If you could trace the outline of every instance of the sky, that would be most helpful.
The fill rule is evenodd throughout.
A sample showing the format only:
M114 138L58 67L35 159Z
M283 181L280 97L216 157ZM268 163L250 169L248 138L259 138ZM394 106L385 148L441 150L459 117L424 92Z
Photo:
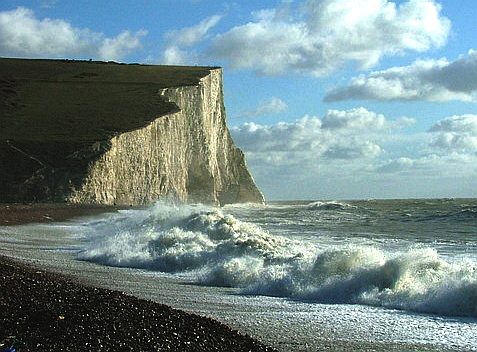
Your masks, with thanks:
M105 0L97 1L75 0L1 0L0 5L0 57L89 59L152 64L174 64L220 66L224 68L224 90L228 124L235 142L245 153L248 166L267 200L477 197L477 2L473 0L294 0L233 1L181 0Z

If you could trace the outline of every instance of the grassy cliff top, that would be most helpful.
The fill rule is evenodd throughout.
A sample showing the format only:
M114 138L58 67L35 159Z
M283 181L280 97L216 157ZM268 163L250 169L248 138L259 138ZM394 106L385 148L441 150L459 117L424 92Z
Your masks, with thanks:
M33 60L0 58L0 140L49 143L50 142L71 142L88 143L108 139L111 135L140 128L160 116L177 109L177 105L165 101L157 94L161 88L197 85L200 79L208 74L213 67L166 66L108 63L91 61L53 60Z

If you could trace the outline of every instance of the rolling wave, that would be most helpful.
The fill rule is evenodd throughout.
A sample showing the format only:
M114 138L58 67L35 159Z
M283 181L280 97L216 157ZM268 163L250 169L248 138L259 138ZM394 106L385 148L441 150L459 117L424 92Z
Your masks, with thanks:
M477 207L473 206L463 206L457 209L453 209L450 211L442 211L432 214L423 216L418 220L423 221L449 221L447 222L454 221L475 221L477 218Z
M140 211L127 211L107 220L85 223L86 247L79 255L80 259L113 266L140 268L171 273L187 273L196 282L204 285L236 287L244 294L276 296L321 303L363 304L451 316L468 316L477 317L477 282L476 263L469 260L450 262L445 260L432 248L414 247L402 252L389 252L382 248L351 244L320 248L317 244L307 243L273 235L253 224L241 221L233 216L216 209L202 206L175 206L159 203L151 209Z

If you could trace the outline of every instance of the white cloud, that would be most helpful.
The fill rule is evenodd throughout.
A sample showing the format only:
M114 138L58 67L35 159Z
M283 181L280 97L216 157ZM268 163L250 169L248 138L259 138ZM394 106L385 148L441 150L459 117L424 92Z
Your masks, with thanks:
M390 126L383 116L361 108L344 111L331 110L322 118L306 116L291 123L282 122L272 125L262 125L254 123L247 123L232 128L232 133L238 145L255 160L260 160L264 163L271 163L277 165L281 163L289 164L306 163L315 161L321 158L330 159L350 159L373 158L384 152L377 142L376 134L385 133L381 131L385 126Z
M194 52L189 52L184 49L199 43L207 38L208 32L220 22L222 16L214 15L203 20L198 24L193 26L167 32L165 35L167 41L167 45L164 50L161 62L164 64L176 65L190 63L198 57Z
M279 113L283 112L287 110L288 106L284 101L279 98L275 97L271 97L271 98L264 100L258 104L259 105L252 110L244 111L239 113L238 117L255 117L262 116Z
M362 68L372 67L385 55L392 55L408 51L425 51L432 47L439 47L446 42L450 28L450 20L440 15L440 5L433 0L410 0L397 5L393 2L385 0L309 0L304 3L303 11L282 11L282 9L270 9L257 12L254 21L238 26L216 37L209 53L213 57L227 60L234 68L249 68L266 75L284 74L290 71L318 75L327 74L349 61L355 62Z
M61 20L56 20L48 19L40 20L36 19L32 10L21 7L11 11L0 12L0 53L5 56L26 56L30 57L39 56L51 56L60 55L68 53L75 55L85 51L89 52L93 50L88 40L89 33L72 27L68 22Z
M110 60L120 60L120 59L136 49L141 47L141 38L145 36L147 32L143 30L132 33L129 31L124 31L114 38L105 38L102 43L99 49L99 55L101 59Z
M163 54L162 63L168 65L180 65L184 64L188 61L187 54L187 53L176 46L170 46L165 49Z
M330 110L322 117L306 116L293 122L282 122L270 125L245 123L230 130L238 146L243 149L255 179L269 198L327 198L331 197L352 198L385 197L418 197L471 196L476 194L477 166L477 115L466 115L450 117L437 122L425 133L417 133L410 135L398 130L413 123L413 119L405 118L390 120L381 115L363 108L357 108L344 111ZM441 139L452 133L453 139L444 143Z
M415 160L405 157L399 157L399 158L386 162L386 163L378 168L378 171L386 173L392 173L406 171L412 169L415 164Z
M412 158L408 157L400 157L393 159L387 161L375 169L379 172L393 174L397 173L402 174L407 174L414 177L420 174L435 175L439 175L446 174L451 175L459 171L455 169L469 169L469 165L475 165L477 157L477 115L462 115L460 116L454 116L443 119L434 124L428 131L427 146L421 151L421 155L414 155Z
M349 128L356 130L366 130L381 129L385 127L386 120L384 116L380 114L377 114L362 107L344 111L336 110L329 110L322 120L322 128L329 129Z
M475 100L477 89L477 51L470 50L467 55L461 57L454 61L450 62L445 59L435 60L419 60L408 66L391 68L386 70L373 72L368 75L361 75L352 79L349 85L331 90L325 97L324 101L336 101L352 99L387 100L413 100L446 101L454 100L469 101Z
M446 133L439 133L434 139L432 146L433 146L449 151L473 152L477 152L477 136L473 135L466 134Z
M217 25L221 19L221 16L215 15L202 20L199 24L194 26L188 27L178 30L174 30L167 32L165 36L168 41L172 44L179 47L188 47L198 43L205 39L210 29Z
M382 153L383 151L381 147L373 142L369 141L362 141L364 142L357 143L353 145L343 146L339 145L335 146L330 146L323 155L325 158L334 159L349 159L368 158L372 158L376 157ZM355 138L354 141L358 141Z
M245 152L248 164L256 181L268 197L277 197L293 199L299 198L324 197L325 188L335 195L350 188L342 184L350 184L367 172L370 164L385 152L380 144L386 137L387 129L370 128L366 118L374 115L379 120L380 115L361 108L347 111L330 111L322 118L306 116L293 122L281 122L270 125L262 125L254 123L245 123L230 130L237 145ZM341 116L353 116L360 122L352 123L348 121L340 124L330 122ZM357 188L346 194L358 193ZM328 126L323 127L323 122L326 118ZM384 125L393 125L389 122L385 121ZM359 111L365 116L360 118Z
M403 177L407 180L411 179L414 183L421 179L426 178L434 183L437 180L451 177L451 178L475 176L477 171L475 164L477 161L477 157L473 155L454 153L444 155L431 154L410 158L406 157L402 157L390 160L375 168L376 174L385 174L390 176L394 175L402 178Z
M20 7L14 10L0 12L0 56L41 58L86 56L108 60L118 60L141 46L140 40L147 32L139 31L135 33L125 31L113 38L107 38L101 33L96 33L89 30L73 27L69 22L59 19L37 19L33 11L26 8Z
M467 115L454 116L446 118L437 122L430 128L429 132L452 132L469 133L477 135L477 115L469 114L465 114Z
M469 115L453 116L439 121L431 127L429 131L434 135L431 146L436 148L441 152L450 153L473 154L473 153L477 154L477 115L467 114Z

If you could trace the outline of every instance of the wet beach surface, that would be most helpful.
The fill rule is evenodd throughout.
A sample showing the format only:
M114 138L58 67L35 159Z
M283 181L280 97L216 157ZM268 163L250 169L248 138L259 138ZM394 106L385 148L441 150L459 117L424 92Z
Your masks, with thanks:
M240 332L238 336L248 335L281 351L466 351L475 350L473 342L464 347L451 323L445 326L448 330L442 330L441 320L431 316L417 316L403 312L359 305L353 306L310 303L270 297L243 295L236 289L198 285L192 280L155 271L106 266L78 259L77 253L84 248L83 237L84 225L95 223L99 218L82 218L86 213L73 207L66 207L68 215L61 218L53 209L57 205L19 205L28 209L14 212L21 223L22 214L27 214L30 220L33 206L37 218L44 219L45 224L32 224L0 228L0 254L21 260L21 266L35 274L50 275L53 279L64 278L96 291L101 288L107 291L125 292L131 299L162 304L190 313L201 321L210 317L218 324ZM54 310L48 327L65 321L68 315L82 314L83 320L77 322L79 326L95 326L91 333L92 339L100 338L103 347L72 346L70 350L131 350L131 341L137 341L126 334L139 334L138 329L143 329L142 319L151 317L128 303L122 305L123 310L102 310L101 304L93 303L117 299L113 295L106 298L83 301L71 301L61 297L62 302L80 302L67 314ZM126 325L122 334L112 335L109 325L113 321L108 315L121 313ZM15 278L8 289L0 288L0 302L7 302L12 292L30 290L31 282L27 286L17 287ZM115 216L134 217L135 210L115 214L99 211L101 222L114 224ZM183 345L168 344L161 347L156 345L136 346L136 350L183 350ZM107 347L102 340L106 335L123 338L124 343ZM209 345L191 346L185 350L217 350L213 338ZM463 325L459 323L458 334L467 335L473 331L473 322ZM28 347L34 351L67 350L65 346L51 347ZM31 289L30 294L22 293L27 299L26 307L41 294ZM14 335L5 344L19 338L20 334L1 332L0 341ZM7 319L19 326L28 319L19 316ZM104 315L103 323L91 323L89 316ZM77 306L89 304L92 310L82 313ZM241 350L231 346L217 345L225 351ZM206 337L218 335L212 328L204 332ZM65 337L55 332L56 337L66 341L71 340L71 334ZM20 304L10 300L12 312ZM451 341L444 344L438 341L456 338L455 344ZM185 340L190 335L182 335L176 342ZM43 338L49 334L39 331L38 335ZM68 221L77 216L82 216L78 221ZM188 325L179 325L181 329L189 330ZM140 317L132 319L137 309ZM248 348L260 351L263 346ZM57 220L49 225L50 220L44 216ZM30 324L26 333L34 330ZM44 304L35 307L41 311ZM426 326L427 333L422 331L422 326ZM53 308L58 303L49 303ZM127 325L132 320L136 325ZM0 273L0 279L7 276ZM41 281L40 288L46 284ZM106 327L98 329L104 323ZM107 211L117 211L111 208Z
M66 204L52 203L0 203L0 226L7 226L24 224L29 223L48 223L52 222L63 221L77 217L90 216L108 212L114 212L120 209L124 209L124 207L97 205Z
M0 256L0 351L13 346L18 351L157 351L273 351L273 349L212 319L180 311L158 303L133 297L120 292L84 285L79 281L73 280L26 265L10 258ZM18 204L18 205L0 205L0 218L3 225L37 222L63 221L72 217L90 215L116 210L115 208L44 204L38 205Z

